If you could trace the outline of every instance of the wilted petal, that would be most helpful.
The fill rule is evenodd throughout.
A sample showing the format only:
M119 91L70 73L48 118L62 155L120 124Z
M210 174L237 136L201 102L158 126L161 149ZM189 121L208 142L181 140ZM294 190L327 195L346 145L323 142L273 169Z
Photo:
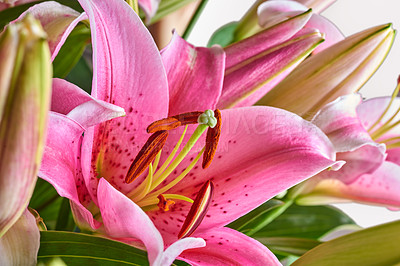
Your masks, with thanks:
M47 121L47 114L50 104L51 80L51 70L50 55L45 35L39 23L30 16L26 16L22 21L8 26L6 30L1 37L0 44L0 50L12 48L9 56L13 56L12 49L18 49L18 57L14 58L14 64L19 66L14 69L11 77L5 74L5 78L11 78L10 82L1 83L1 96L4 97L1 102L0 141L1 152L0 163L0 238L18 218L27 206L35 185L37 172L42 155ZM10 35L12 40L11 44L15 44L13 36L18 39L17 46L11 48L8 43Z
M275 265L282 265L271 251L266 247L257 241L241 233L229 228L215 228L195 234L206 239L206 247L192 250L186 251L179 257L192 265L255 265L266 265L270 266Z
M358 90L375 71L379 66L385 57L393 41L394 32L389 23L385 25L374 27L353 35L306 60L295 69L285 80L280 83L258 102L257 104L279 107L296 113L305 117L309 117L329 102L341 96Z
M0 238L0 264L3 265L17 266L20 265L30 265L32 266L36 265L37 258L37 254L39 249L40 241L40 234L37 225L35 217L26 209L25 210L14 225Z
M336 179L329 179L319 182L312 192L298 198L297 203L304 205L318 205L336 202L353 201L370 204L381 205L392 208L400 208L400 179L399 174L400 170L400 166L390 162L384 162L376 171L371 174L367 174L360 176L357 180L352 183L347 185Z
M94 98L75 85L65 80L53 78L52 101L51 110L66 115L77 122L85 128L98 124L116 117L124 116L125 112L122 108L109 103Z
M200 238L187 238L179 241L169 247L163 255L164 246L163 239L151 220L143 210L132 201L109 184L106 180L102 178L99 183L98 193L99 197L99 206L106 232L109 236L117 238L133 238L140 239L144 244L148 253L149 261L151 265L168 265L184 250L190 248L204 247L204 240Z
M168 46L161 51L163 62L167 73L169 86L169 116L175 115L196 110L205 110L210 109L214 110L220 96L223 82L225 67L225 53L221 47L215 46L211 48L195 47L184 40L175 32L171 42Z
M250 107L248 108L237 108L222 111L222 124L220 140L212 164L206 169L201 169L201 162L191 170L189 176L165 193L180 194L194 199L200 188L206 181L211 180L214 184L214 197L206 216L200 225L198 230L225 225L243 215L275 195L330 166L336 166L334 149L328 139L317 127L293 114L279 109L264 107ZM148 213L156 225L173 235L177 236L180 229L177 225L182 223L190 208L190 204L182 201L178 201L173 212L156 211ZM170 177L172 179L182 172L196 154L192 151ZM172 149L170 137L164 149ZM173 217L175 222L168 222L169 217Z

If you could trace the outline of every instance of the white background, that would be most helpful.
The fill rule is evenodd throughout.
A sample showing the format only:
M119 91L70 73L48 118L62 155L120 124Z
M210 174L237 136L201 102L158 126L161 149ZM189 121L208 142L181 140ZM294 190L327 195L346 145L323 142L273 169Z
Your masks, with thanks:
M343 33L347 36L370 27L391 22L394 28L400 30L400 0L336 0L338 1L322 13L325 16L335 23ZM198 46L205 46L212 33L221 26L232 21L239 20L246 11L255 2L250 0L210 0L192 33L189 39L190 42ZM364 96L368 98L378 96L389 95L395 87L397 78L400 73L400 42L397 37L391 51L382 66L361 90ZM360 225L366 227L393 220L400 219L400 212L393 212L381 207L375 207L350 203L352 204L336 204L336 206L342 209L354 219Z

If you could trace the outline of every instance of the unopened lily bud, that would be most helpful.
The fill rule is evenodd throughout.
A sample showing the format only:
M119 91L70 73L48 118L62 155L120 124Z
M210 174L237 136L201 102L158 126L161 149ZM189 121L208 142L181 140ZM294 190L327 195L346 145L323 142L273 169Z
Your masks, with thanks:
M311 57L303 62L281 82L260 100L256 104L263 105L272 106L288 110L306 118L311 117L326 104L341 96L358 91L382 63L388 52L392 44L395 32L390 24L386 24L368 29L348 37L344 40L330 47Z
M0 145L1 149L0 162L0 237L16 222L28 204L34 188L43 151L45 136L45 130L50 101L52 69L46 35L38 21L29 15L17 23L8 26L0 38L0 55L2 62L0 69L0 120Z

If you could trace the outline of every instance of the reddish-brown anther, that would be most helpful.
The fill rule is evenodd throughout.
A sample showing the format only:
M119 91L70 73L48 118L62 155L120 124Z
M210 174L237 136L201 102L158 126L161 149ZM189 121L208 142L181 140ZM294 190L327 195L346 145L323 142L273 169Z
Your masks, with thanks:
M178 115L172 116L172 117L177 119L181 124L182 125L193 124L197 124L198 122L198 117L204 112L197 111L193 111L195 112L191 112L183 113Z
M221 112L217 109L214 111L215 115L216 120L217 118L217 123L215 127L213 128L208 128L206 139L205 150L203 156L202 168L204 169L208 167L211 163L215 154L219 140L221 131Z
M184 113L166 118L158 120L152 123L147 127L147 131L148 133L152 133L163 130L171 130L183 125L191 124L195 124L198 123L197 119L202 113L203 112L194 111L196 112L192 112Z
M200 224L204 218L207 212L211 202L213 196L214 190L214 186L212 181L208 180L202 187L198 193L191 207L182 227L178 235L179 239L190 236L197 228Z
M158 131L150 136L149 138L136 157L132 163L127 173L125 180L126 183L130 183L136 179L139 175L145 171L149 165L155 158L156 156L163 147L164 146L168 136L168 131L162 130L164 131Z
M169 117L159 120L158 120L152 123L147 127L147 131L148 133L152 133L163 130L170 130L178 127L182 124L175 118L173 117Z

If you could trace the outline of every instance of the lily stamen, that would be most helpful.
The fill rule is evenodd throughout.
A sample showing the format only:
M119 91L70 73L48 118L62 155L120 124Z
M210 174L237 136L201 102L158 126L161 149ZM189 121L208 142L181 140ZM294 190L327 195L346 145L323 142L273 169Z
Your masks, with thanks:
M134 181L148 166L148 173L140 185L128 194L128 197L138 204L142 209L151 210L161 209L167 212L175 202L174 200L181 200L193 203L194 201L186 196L175 194L163 194L169 190L185 178L198 162L206 150L208 155L203 158L203 167L210 164L215 153L219 138L221 129L221 114L219 110L214 111L208 110L203 113L197 112L186 113L154 122L148 127L148 131L155 132L147 141L133 162L126 176L126 183ZM166 185L160 186L176 169L187 156L201 136L208 128L206 145L180 174L172 180ZM161 156L161 152L169 132L166 130L157 131L160 129L169 129L178 125L185 125L185 128L174 148L160 168L157 170ZM198 123L198 125L181 151L177 154L187 131L188 124ZM189 226L195 228L191 225Z
M126 176L125 181L126 183L130 183L138 177L149 165L153 161L157 155L161 150L165 144L168 135L168 131L159 131L150 136L150 137L147 141L134 160L131 165Z
M178 239L189 236L195 231L200 224L204 217L207 212L210 205L213 194L214 187L213 183L209 180L203 186L198 193L194 202L190 209L188 214L180 231L178 235Z

